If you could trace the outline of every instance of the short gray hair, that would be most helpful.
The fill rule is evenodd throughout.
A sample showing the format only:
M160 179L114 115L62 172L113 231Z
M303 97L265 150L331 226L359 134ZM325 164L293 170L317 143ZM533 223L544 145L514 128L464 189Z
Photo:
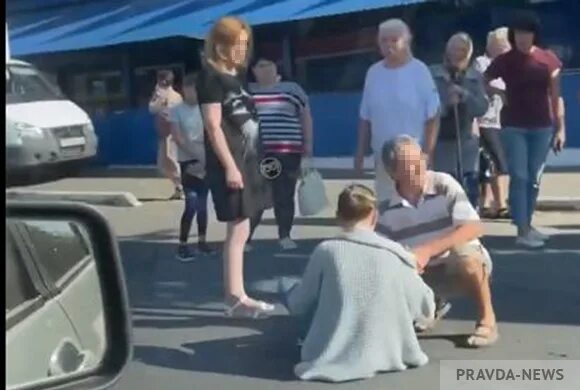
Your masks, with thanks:
M384 167L386 171L391 177L394 175L399 157L400 150L402 146L409 145L415 145L420 148L420 146L416 139L408 135L400 135L388 141L383 145L382 152L382 162Z
M389 19L383 22L379 26L379 37L383 32L390 31L396 31L401 33L405 38L408 43L411 41L412 37L411 31L408 25L401 19L393 18L394 19Z

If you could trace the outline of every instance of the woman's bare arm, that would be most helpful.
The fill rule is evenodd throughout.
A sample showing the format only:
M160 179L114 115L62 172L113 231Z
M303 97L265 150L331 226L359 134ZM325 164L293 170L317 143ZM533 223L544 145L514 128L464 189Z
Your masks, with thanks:
M226 171L237 168L235 161L231 153L221 125L222 117L222 113L221 104L217 103L212 103L208 104L202 104L201 108L204 126L208 140L212 147L220 162Z
M313 125L310 108L307 104L300 112L300 120L302 128L303 135L304 141L304 152L306 156L312 156L313 152Z

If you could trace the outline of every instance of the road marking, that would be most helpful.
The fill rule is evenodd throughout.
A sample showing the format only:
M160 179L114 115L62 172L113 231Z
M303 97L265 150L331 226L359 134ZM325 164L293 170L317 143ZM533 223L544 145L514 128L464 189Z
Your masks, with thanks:
M96 205L123 207L137 207L143 205L131 192L115 192L93 191L46 191L24 190L6 190L6 198L10 200L37 201L64 201L81 202Z

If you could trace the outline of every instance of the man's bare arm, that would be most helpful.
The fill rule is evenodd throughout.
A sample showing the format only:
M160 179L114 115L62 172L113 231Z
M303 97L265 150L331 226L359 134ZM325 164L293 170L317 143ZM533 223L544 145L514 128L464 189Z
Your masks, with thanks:
M439 128L439 122L440 116L438 112L433 118L427 120L425 124L424 131L424 146L423 144L424 151L428 158L429 166L432 163L436 145L438 136Z
M359 172L363 169L365 153L369 145L371 128L370 121L362 119L359 119L358 128L357 146L355 154L354 165L354 169Z

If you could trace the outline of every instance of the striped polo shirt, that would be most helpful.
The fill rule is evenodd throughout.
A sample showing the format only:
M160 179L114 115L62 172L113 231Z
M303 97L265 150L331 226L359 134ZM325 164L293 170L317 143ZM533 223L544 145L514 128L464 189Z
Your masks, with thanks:
M260 121L260 128L262 144L265 152L278 154L293 153L303 153L304 149L302 128L300 120L300 115L302 111L308 104L308 97L302 88L297 84L293 82L280 82L271 86L263 87L256 84L250 84L250 90L253 95Z
M400 243L405 246L412 247L423 244L437 237L450 232L466 222L472 222L480 220L476 211L472 206L460 184L450 174L439 172L427 171L426 183L423 196L416 207L403 198L397 193L390 199L379 204L379 217L377 227L377 231L391 239ZM477 239L468 244L480 244Z

